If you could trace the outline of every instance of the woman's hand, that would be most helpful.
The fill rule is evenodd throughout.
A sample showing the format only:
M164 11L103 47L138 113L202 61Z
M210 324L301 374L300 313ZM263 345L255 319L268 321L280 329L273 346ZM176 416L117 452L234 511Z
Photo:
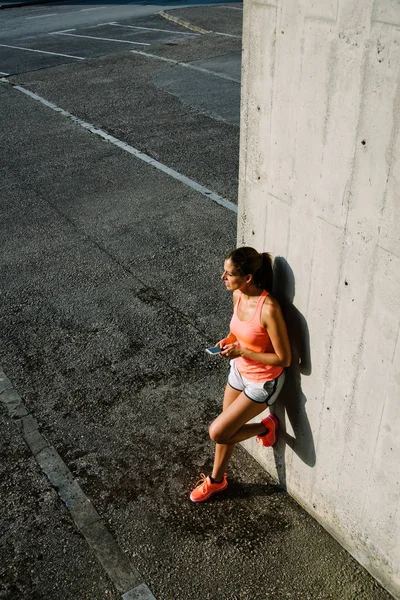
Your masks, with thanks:
M239 344L237 343L232 343L224 345L221 349L221 353L220 354L221 356L230 360L234 358L236 358L242 355L242 350Z
M236 342L236 337L232 334L229 335L229 336L217 342L216 345L222 349L223 347L233 343Z

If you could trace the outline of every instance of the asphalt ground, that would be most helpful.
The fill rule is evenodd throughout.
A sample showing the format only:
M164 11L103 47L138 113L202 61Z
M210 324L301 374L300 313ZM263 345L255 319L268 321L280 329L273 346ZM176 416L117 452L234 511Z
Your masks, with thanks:
M232 301L219 280L224 255L236 242L236 214L82 127L77 123L4 83L0 85L0 133L5 151L0 154L2 250L1 258L2 324L0 335L0 364L10 380L1 390L1 479L0 598L9 600L28 599L84 600L117 598L143 582L157 600L191 600L198 597L220 600L383 600L391 597L239 446L232 460L228 492L204 505L193 505L187 497L201 471L209 472L213 447L207 436L207 425L218 414L226 378L227 363L205 355L204 348L227 333ZM224 119L216 120L153 84L165 71L147 57L125 53L11 78L27 88L152 155L159 134L157 159L189 176L232 199L237 176L226 155L229 139L232 161L238 151L230 136L239 129ZM79 525L68 488L78 485L98 515L91 524L109 533L108 544L115 552L103 553L89 527ZM206 148L208 132L218 131L219 153L214 165L193 146ZM42 471L48 449L60 455L58 479L55 467ZM208 55L197 55L198 38L190 43L191 60L207 60L219 55L208 46ZM122 587L121 570L132 567L130 586ZM183 43L159 51L184 53ZM36 461L21 439L30 441ZM186 128L179 129L178 106ZM148 95L153 103L143 107Z
M90 60L78 61L60 66L59 70L44 68L50 60L55 64L69 59L36 54L28 60L39 60L42 68L8 79L31 90L73 114L91 123L206 186L232 202L237 202L240 99L240 65L241 39L208 34L195 36L180 35L167 43L140 47L139 52L147 52L150 56L129 52L120 52ZM102 55L111 43L93 39L50 35L23 40L23 45L34 49L90 57L90 52ZM157 15L124 21L120 25L160 28L175 27L181 31L182 27ZM132 35L132 30L107 25L98 28L80 29L75 34L102 37ZM241 19L241 11L228 9L237 28L237 21ZM10 52L10 59L20 60L20 53L3 48L3 53ZM203 71L178 65L165 59L186 63ZM222 7L213 7L219 14L223 15ZM140 38L149 40L148 33L142 33ZM188 129L191 133L190 143L186 142ZM4 70L12 65L4 63Z
M0 451L1 537L0 598L5 599L30 598L89 598L116 599L120 597L96 558L88 549L86 541L78 531L55 491L45 479L35 460L17 431L13 422L2 410L0 420Z
M7 10L24 7L46 5L54 6L56 4L61 4L65 6L74 6L79 5L80 1L56 0L3 0L0 4L0 10ZM126 6L133 4L143 4L147 5L156 4L156 0L119 0L115 1L111 0L90 0L90 3L97 6L105 5ZM174 0L163 0L163 4L174 6L177 4Z

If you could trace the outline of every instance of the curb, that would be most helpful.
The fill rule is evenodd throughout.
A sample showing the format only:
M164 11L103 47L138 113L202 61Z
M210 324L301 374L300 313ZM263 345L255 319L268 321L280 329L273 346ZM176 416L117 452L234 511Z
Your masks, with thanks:
M160 11L162 12L156 13L166 19L171 21L193 31L203 34L207 34L211 32L195 25L178 17L175 17L164 11Z
M31 415L24 404L22 399L0 366L0 403L4 408L30 450L39 467L67 509L72 520L116 588L122 595L122 600L156 600L147 585L143 582L143 578L119 546L108 530L100 516L90 500L85 494L74 476L56 450L41 433L39 424Z

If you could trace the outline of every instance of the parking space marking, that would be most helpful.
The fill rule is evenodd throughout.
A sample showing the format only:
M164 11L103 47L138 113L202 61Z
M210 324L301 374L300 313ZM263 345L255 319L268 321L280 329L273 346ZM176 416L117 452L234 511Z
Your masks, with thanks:
M212 32L209 32L215 35L223 36L232 38L237 39L242 39L242 36L230 34L219 32L210 31Z
M77 59L80 60L86 60L85 58L76 56L69 55L58 53L40 50L14 46L10 45L0 44L1 47L11 48L26 51L39 53L52 55L64 57Z
M26 17L26 20L28 20L42 18L53 16L57 16L57 13L50 13L52 14L48 14L36 16L30 17Z
M88 123L21 86L12 85L7 79L1 79L1 81L13 87L14 89L23 93L68 118L78 125L125 151L138 159L164 173L188 187L196 191L210 200L228 209L237 214L239 209L234 203L221 197L215 192L207 188L190 178L180 173L147 155L141 151L95 127L94 125Z
M181 62L176 60L158 56L150 53L136 50L131 50L130 52L162 61L174 64L177 66L181 66L211 75L230 81L240 84L241 83L240 79L237 79L224 74L215 72L189 63Z
M156 600L155 598L149 589L145 584L141 584L123 595L121 600Z
M0 72L0 75L3 76L8 76L9 74L4 72Z
M143 30L162 32L171 33L180 35L191 36L199 36L200 34L186 32L182 32L169 30L152 28L135 26L129 25L118 24L117 22L110 22L103 25L108 25L120 27L125 28L129 28Z
M54 32L49 35L59 35L75 37L82 38L90 39L120 43L124 43L136 45L148 46L152 45L150 43L138 42L136 42L124 40L113 39L100 37L81 35L82 34L76 34L61 32Z

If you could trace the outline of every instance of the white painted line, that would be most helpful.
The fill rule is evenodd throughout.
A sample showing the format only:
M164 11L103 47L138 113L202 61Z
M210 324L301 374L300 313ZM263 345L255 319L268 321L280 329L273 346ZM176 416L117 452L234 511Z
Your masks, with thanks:
M49 17L53 16L57 16L57 13L50 13L52 14L48 14L36 16L30 17L26 17L26 20L30 20L35 19Z
M122 600L156 600L155 598L149 589L145 584L142 584L127 592L122 596Z
M8 76L9 74L4 72L0 72L0 75L4 76Z
M107 23L107 25L115 26L125 28L129 28L143 30L162 32L178 34L178 35L193 36L199 36L200 34L185 32L183 32L168 30L152 28L127 25L125 25L119 24L115 22L109 22L111 23Z
M95 8L81 9L80 12L85 12L97 10L103 9L103 7L93 7Z
M178 61L177 60L159 56L154 54L142 51L136 50L131 50L130 52L134 54L137 54L151 58L153 58L161 61L170 63L176 65L178 65L183 64Z
M67 32L76 31L76 28L72 28L72 29L63 30L54 32L49 32L49 35L56 34L64 33Z
M21 398L0 367L0 401L4 406L32 453L36 461L66 507L77 527L86 540L91 549L117 589L130 600L156 600L149 589L143 582L143 578L118 545L102 521L98 513L59 454L41 434L38 423L29 413Z
M242 36L241 36L230 34L218 32L213 32L213 31L209 33L214 33L212 34L216 35L233 38L236 39L242 39Z
M1 47L4 47L16 49L33 52L52 55L65 57L72 58L80 60L85 60L85 58L81 57L63 54L46 51L40 50L31 49L23 47L12 46L10 45L0 44Z
M20 86L13 86L13 88L36 100L55 111L60 113L85 129L109 142L155 168L187 186L216 203L236 213L238 212L238 207L230 201L223 198L219 195L186 176L165 165L126 143L114 137L73 115L61 108L28 90ZM0 81L11 85L6 78Z
M132 53L141 55L167 62L174 64L178 66L182 66L193 70L201 72L224 79L230 81L240 84L240 79L237 79L224 74L219 73L197 66L190 63L186 63L163 57L158 56L153 54L141 51L135 50L131 50Z
M101 37L89 36L77 34L65 33L59 32L55 32L50 35L59 35L75 37L82 38L97 40L113 42L118 43L124 43L138 45L147 46L152 45L148 43L138 42L137 42L122 40L106 38Z

